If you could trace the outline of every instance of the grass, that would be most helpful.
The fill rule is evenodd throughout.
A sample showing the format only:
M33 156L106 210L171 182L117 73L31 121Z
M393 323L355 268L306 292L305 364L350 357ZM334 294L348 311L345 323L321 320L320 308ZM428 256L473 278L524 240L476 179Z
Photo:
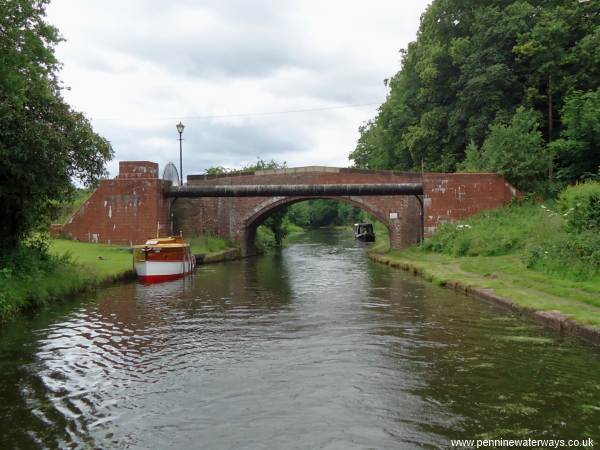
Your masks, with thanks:
M372 252L383 253L389 251L390 247L389 231L385 225L378 221L373 221L374 226L374 230L376 238L375 244L372 246L371 250Z
M128 276L133 269L132 254L128 247L113 245L88 243L62 239L51 239L47 254L40 254L25 248L11 261L5 261L0 266L0 321L4 321L22 311L36 308L65 298L76 293L94 288L100 284L114 281ZM191 240L192 252L197 253L214 253L234 248L230 241L212 236L199 236Z
M13 274L9 276L5 274L0 277L0 321L4 321L22 311L35 308L82 290L95 282L95 277L80 267L66 262L54 262L52 269L38 270L32 270L26 273Z
M215 236L209 235L202 235L188 239L193 254L199 254L204 253L204 254L220 252L222 251L231 249L237 247L230 240Z
M422 270L425 277L437 284L442 285L452 281L458 281L469 287L491 289L498 295L509 298L519 305L528 309L547 311L559 311L580 323L600 327L600 277L583 282L577 282L567 279L556 278L526 267L517 255L462 257L458 258L441 254L422 251L416 247L401 251L392 251L385 256L390 260L403 263Z
M383 259L419 269L425 277L442 286L455 280L468 287L491 289L498 295L509 298L522 307L534 310L559 311L577 322L600 328L600 274L577 256L552 253L551 248L558 243L567 244L577 238L566 233L562 216L553 211L553 205L518 204L480 214L460 223L448 224L421 246L387 253ZM534 256L540 253L555 259L554 264L540 264Z
M433 236L425 241L423 249L458 257L467 256L495 256L518 253L525 254L533 245L542 246L548 241L565 234L562 217L553 211L553 205L537 205L529 203L511 205L504 208L488 211L474 216L463 222L446 224Z
M4 321L21 311L33 309L95 287L102 282L108 282L126 276L132 268L132 256L128 249L116 246L84 243L57 239L51 241L47 252L41 252L25 247L20 248L9 258L4 261L0 270L0 321Z
M61 256L67 254L74 263L93 273L96 277L103 278L116 277L132 269L132 255L128 247L114 245L98 244L61 239L53 239L50 243L50 253L57 256Z

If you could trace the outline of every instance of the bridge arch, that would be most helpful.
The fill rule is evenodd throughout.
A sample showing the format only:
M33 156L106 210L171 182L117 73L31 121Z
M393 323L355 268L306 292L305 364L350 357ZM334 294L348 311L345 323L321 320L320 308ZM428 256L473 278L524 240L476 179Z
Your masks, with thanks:
M366 201L361 197L330 196L308 197L275 197L267 198L256 206L249 216L243 219L243 230L240 237L243 255L252 255L256 253L255 241L257 228L271 215L288 207L294 204L310 200L322 199L340 201L356 207L370 214L386 226L391 237L394 229L389 220L387 213L371 203Z
M99 188L65 224L53 226L52 232L83 241L95 240L99 242L129 245L143 243L147 236L155 236L158 224L160 233L182 232L187 236L198 234L211 234L229 238L242 244L248 242L248 235L263 218L280 207L311 198L335 198L355 205L371 213L390 229L390 243L392 248L399 249L409 246L435 231L440 224L464 218L483 210L500 207L521 194L499 175L478 173L464 174L427 173L423 174L350 168L318 167L314 166L212 175L189 175L185 186L173 187L170 182L158 178L158 164L150 161L119 161L119 176L113 179L101 180Z

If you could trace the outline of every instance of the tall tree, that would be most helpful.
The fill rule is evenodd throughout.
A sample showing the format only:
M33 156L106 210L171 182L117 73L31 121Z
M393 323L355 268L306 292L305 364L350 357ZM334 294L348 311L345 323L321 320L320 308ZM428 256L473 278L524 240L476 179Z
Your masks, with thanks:
M572 138L563 132L566 127L574 128L563 117L566 101L573 91L592 92L600 87L600 2L571 0L434 0L422 16L417 38L402 53L402 68L389 81L390 93L375 117L360 128L360 138L350 158L357 167L422 171L453 171L462 164L467 148L481 148L495 124L509 122L519 107L535 110L542 119L540 123L544 146L560 137L564 141ZM567 175L566 167L583 167L586 152L558 152L553 166L549 161L548 173L556 172L568 181L576 178L583 173ZM588 152L594 151L590 139L584 141ZM578 166L573 164L573 157L583 158Z
M544 178L550 159L550 154L544 143L541 131L539 131L539 114L520 106L509 123L496 123L491 126L489 134L480 151L472 143L467 149L467 156L463 165L463 170L479 172L495 172L503 175L520 189L527 190L535 189Z
M561 113L564 126L560 139L554 142L551 147L555 151L556 157L560 164L559 177L570 182L596 176L600 171L600 89L588 92L574 91L567 98Z
M58 77L60 66L54 54L54 47L61 39L57 29L45 22L45 7L49 0L3 0L0 4L0 212L0 247L12 248L29 232L46 222L54 202L59 201L72 192L74 179L88 185L93 184L105 171L105 164L112 156L111 146L106 140L95 133L84 115L72 109L64 100L61 94L62 87Z

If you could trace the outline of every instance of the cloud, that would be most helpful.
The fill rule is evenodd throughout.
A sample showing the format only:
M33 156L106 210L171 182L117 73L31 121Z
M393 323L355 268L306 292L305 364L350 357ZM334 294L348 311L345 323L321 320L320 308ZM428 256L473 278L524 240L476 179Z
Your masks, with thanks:
M61 77L72 89L64 94L71 104L91 117L96 130L112 142L117 159L155 160L163 166L169 161L178 161L178 146L175 125L181 119L187 126L184 135L184 173L199 172L210 166L240 167L259 158L287 161L289 165L345 165L358 137L357 126L375 115L377 106L276 115L206 119L201 117L242 113L264 113L384 101L387 91L381 82L399 70L399 50L415 39L420 14L425 10L428 1L402 2L375 0L367 6L363 1L269 0L250 2L246 0L103 0L52 0L48 10L49 21L57 26L67 41L59 45L56 56L65 64ZM116 175L117 161L108 165L112 175Z

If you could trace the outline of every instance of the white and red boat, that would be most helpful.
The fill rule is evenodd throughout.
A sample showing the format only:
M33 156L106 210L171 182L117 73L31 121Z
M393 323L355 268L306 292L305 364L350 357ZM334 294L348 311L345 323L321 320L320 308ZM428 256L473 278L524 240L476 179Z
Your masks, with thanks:
M138 245L134 246L134 265L136 273L139 279L144 282L158 282L172 280L183 277L184 275L192 272L195 267L195 259L191 252L190 246L179 236L163 238L148 239L143 245Z

